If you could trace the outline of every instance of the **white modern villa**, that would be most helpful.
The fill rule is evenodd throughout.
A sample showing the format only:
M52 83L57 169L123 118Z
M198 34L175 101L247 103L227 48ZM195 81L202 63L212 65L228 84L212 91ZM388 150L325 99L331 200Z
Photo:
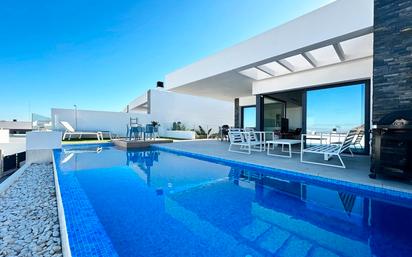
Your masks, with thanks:
M226 122L221 119L213 120L213 126L227 124L238 128L251 127L265 131L282 130L287 133L298 131L305 133L328 132L345 133L353 127L363 127L363 131L368 131L372 123L371 116L373 68L373 28L374 24L373 1L366 0L360 1L337 1L217 53L166 75L163 89L163 82L158 82L161 86L148 91L128 104L124 111L134 113L145 113L150 114L154 111L173 116L176 103L186 106L196 106L189 96L199 97L206 104L203 112L222 116L222 111L232 115ZM365 133L362 142L362 151L369 154L369 133ZM332 111L344 115L330 117ZM235 112L227 111L228 102ZM189 117L185 122L194 124ZM160 94L164 96L161 100L157 100ZM213 99L219 101L208 104ZM191 116L189 111L184 116ZM349 13L352 19L347 19Z
M6 122L0 125L0 256L102 256L107 257L154 256L353 256L410 256L412 248L412 78L412 2L408 0L337 0L327 5L166 75L163 82L134 99L119 112L91 110L51 108L51 119L35 114L36 128L23 137L18 148L11 148L19 131Z
M233 123L235 127L254 127L258 130L270 131L274 129L281 129L282 118L287 118L288 130L301 129L305 132L322 132L335 130L345 132L352 127L364 125L365 132L369 130L371 123L371 114L373 66L373 27L374 23L373 0L339 0L268 31L166 75L165 88L170 91L233 102L235 113ZM329 110L347 111L351 117L329 117ZM369 134L365 133L365 139L369 142ZM369 152L367 143L364 150ZM250 119L253 114L256 119ZM335 95L332 99L327 99Z

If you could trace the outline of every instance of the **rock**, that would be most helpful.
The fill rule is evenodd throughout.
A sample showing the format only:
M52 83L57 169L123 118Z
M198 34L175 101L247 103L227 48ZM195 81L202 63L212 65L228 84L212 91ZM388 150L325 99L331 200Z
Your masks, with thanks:
M60 229L58 221L58 217L52 165L38 165L34 164L27 168L14 184L10 186L8 190L0 195L0 257L11 256L61 256L61 250Z
M23 248L23 246L17 244L15 245L14 245L13 249L18 253L20 253Z
M57 245L55 246L51 249L55 252L60 252L61 250L61 246Z
M38 252L40 252L44 249L42 247L38 245L38 246L35 247L35 251Z

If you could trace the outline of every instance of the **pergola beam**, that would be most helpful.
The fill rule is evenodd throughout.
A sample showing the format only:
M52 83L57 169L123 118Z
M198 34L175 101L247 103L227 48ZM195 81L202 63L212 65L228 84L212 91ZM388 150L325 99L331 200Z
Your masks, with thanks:
M346 57L345 59L345 54L340 43L337 43L333 44L334 49L340 60L341 61L345 61Z
M313 55L308 52L304 52L301 54L310 65L314 68L315 68L319 65L318 64L316 60L313 56Z
M294 72L293 65L288 62L289 61L284 60L281 60L277 61L277 63L286 69L291 72Z
M273 71L265 67L261 67L257 66L255 68L260 71L265 73L266 74L271 76L275 76L275 75Z

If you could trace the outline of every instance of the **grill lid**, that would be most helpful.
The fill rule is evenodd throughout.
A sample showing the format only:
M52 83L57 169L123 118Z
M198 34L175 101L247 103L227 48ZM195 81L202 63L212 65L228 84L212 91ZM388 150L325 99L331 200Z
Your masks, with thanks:
M378 121L377 125L380 127L387 126L397 128L404 128L411 127L412 125L412 109L408 109L410 110L405 110L397 111L390 113L386 115Z

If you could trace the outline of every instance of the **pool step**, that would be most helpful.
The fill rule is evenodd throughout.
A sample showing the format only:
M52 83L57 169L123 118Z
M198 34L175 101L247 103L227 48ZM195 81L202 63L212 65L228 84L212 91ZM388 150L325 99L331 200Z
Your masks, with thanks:
M263 236L259 245L262 249L268 250L271 254L275 254L285 243L291 235L289 232L280 229L274 226L264 235Z
M254 219L252 223L244 227L240 230L240 234L245 238L251 241L253 241L266 232L271 226L271 225L258 219Z
M311 257L339 257L339 256L328 250L324 248L320 247L315 247L312 252Z
M328 256L335 257L339 257L325 248L313 246L309 241L305 240L277 227L258 219L256 219L251 223L240 230L242 236L250 241L254 241L258 242L260 248L261 248L276 256L293 257L324 257Z
M288 239L283 245L281 249L279 251L276 256L283 257L303 257L307 256L309 252L312 247L311 243L305 240L303 240L295 236L292 236L288 238Z

